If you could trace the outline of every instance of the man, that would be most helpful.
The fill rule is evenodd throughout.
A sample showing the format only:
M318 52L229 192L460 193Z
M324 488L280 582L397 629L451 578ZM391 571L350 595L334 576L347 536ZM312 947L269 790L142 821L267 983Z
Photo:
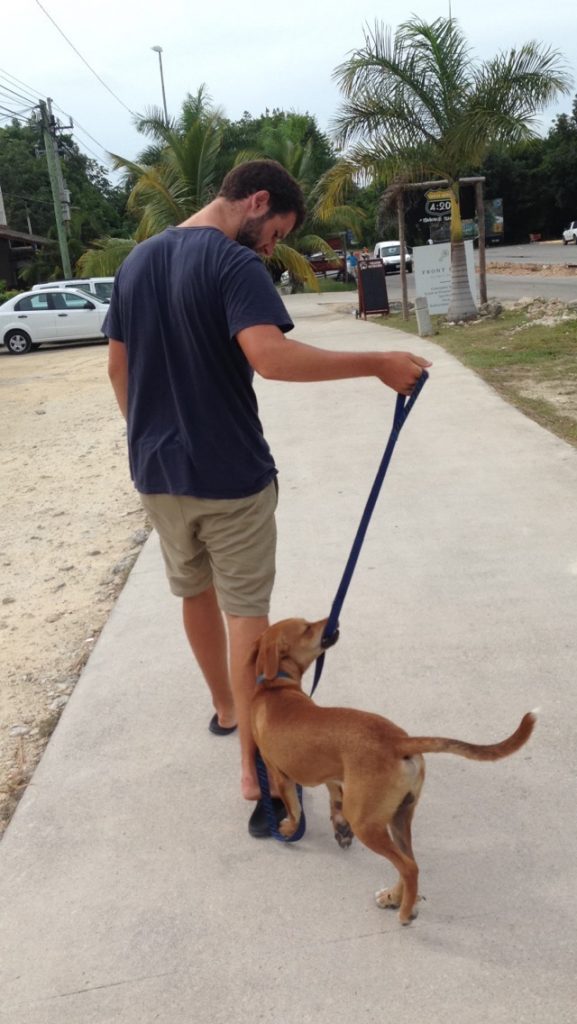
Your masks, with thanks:
M171 591L183 599L183 619L187 638L211 693L215 713L208 728L219 736L240 729L242 797L257 801L248 829L256 837L269 835L255 770L249 707L255 680L247 666L249 650L266 627L275 567L276 467L261 428L252 382L253 370L269 380L318 381L373 375L398 392L408 395L428 362L408 353L347 353L322 350L283 336L294 326L258 253L271 256L276 244L303 222L306 210L299 184L276 162L262 160L239 165L227 175L216 198L186 221L138 245L119 269L103 331L109 336L109 375L120 408L127 421L130 466L133 480L159 536Z

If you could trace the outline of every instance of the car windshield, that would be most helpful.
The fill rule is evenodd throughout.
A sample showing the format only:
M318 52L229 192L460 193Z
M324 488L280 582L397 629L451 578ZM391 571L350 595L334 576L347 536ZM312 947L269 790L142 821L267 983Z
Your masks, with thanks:
M400 254L400 247L395 245L396 246L390 246L382 247L382 255L389 256L395 256Z

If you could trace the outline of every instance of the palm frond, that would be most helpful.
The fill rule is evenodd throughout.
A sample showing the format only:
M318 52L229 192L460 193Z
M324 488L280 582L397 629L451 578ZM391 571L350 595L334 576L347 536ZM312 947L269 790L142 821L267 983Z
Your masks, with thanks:
M76 266L77 272L83 277L113 276L120 266L137 243L135 238L119 238L107 236L91 242L92 247L82 254L78 260Z
M294 249L284 243L278 243L275 248L273 257L267 262L274 264L278 268L288 271L293 280L309 286L318 292L319 288L318 282L308 260Z

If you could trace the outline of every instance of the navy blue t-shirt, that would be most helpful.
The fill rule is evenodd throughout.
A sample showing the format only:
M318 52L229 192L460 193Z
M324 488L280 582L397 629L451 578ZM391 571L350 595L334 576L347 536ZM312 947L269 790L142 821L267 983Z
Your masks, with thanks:
M131 472L136 488L143 493L167 493L217 499L245 497L260 491L276 476L274 461L264 436L252 383L253 372L235 338L240 329L273 323L286 333L294 326L260 257L213 227L193 228L171 228L136 246L117 273L108 313L102 328L106 336L126 344L128 367L128 441Z

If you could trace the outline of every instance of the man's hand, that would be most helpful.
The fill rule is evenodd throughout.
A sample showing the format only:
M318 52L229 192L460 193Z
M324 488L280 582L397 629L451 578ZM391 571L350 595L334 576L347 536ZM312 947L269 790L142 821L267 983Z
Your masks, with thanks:
M382 354L382 371L376 374L382 382L400 394L407 396L411 394L424 369L432 365L430 361L408 352L388 352Z

